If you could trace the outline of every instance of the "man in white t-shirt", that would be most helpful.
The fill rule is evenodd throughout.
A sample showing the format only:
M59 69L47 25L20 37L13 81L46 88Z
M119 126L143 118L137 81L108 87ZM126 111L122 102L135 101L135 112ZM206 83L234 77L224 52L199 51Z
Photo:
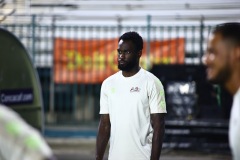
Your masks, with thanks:
M206 53L203 58L203 62L207 67L207 79L213 82L224 86L233 96L233 103L231 111L229 127L229 137L230 147L232 151L233 159L236 160L240 160L240 23L226 23L215 26L212 31L209 38Z
M6 106L0 104L0 160L56 160L55 156L54 156L52 151L48 145L40 134L37 130L30 126L14 111Z
M99 126L96 145L96 160L102 160L109 139L110 137L110 146L108 160L159 160L161 152L165 124L164 121L164 116L166 112L166 106L163 86L162 85L159 79L149 72L143 69L139 65L139 60L142 54L143 44L143 39L137 32L125 32L119 39L118 50L118 67L120 71L111 76L104 81L101 88L100 111L101 116Z

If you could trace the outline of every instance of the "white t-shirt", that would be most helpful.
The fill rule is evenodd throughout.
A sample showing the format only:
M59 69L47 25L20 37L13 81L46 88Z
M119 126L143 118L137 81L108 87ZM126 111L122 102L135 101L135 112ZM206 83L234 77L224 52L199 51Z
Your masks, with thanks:
M51 149L50 148L44 140L38 131L30 126L16 113L12 110L7 107L0 104L0 155L0 159L9 160L44 160L45 158L52 157L53 154Z
M149 72L141 68L138 73L130 77L124 77L121 70L108 78L103 82L101 90L100 107L100 114L109 114L110 118L111 126L109 160L148 160L150 159L152 144L153 129L150 122L150 113L166 113L166 106L163 86L159 79Z
M234 95L232 108L231 111L230 121L229 134L230 147L232 151L233 159L236 160L240 160L240 87L235 95Z

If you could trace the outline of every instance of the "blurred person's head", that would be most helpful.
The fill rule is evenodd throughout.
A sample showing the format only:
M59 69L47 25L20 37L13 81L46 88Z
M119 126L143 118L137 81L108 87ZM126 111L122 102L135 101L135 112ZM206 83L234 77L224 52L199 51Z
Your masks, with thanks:
M118 67L120 70L128 72L135 68L139 67L139 60L142 54L143 44L143 40L141 36L136 32L126 32L119 38L118 45L118 50L117 48L118 54Z
M218 25L212 29L211 33L210 33L207 45L207 50L203 58L203 63L206 65L207 69L207 79L212 82L220 84L224 86L233 94L239 88L240 74L240 23L224 23Z

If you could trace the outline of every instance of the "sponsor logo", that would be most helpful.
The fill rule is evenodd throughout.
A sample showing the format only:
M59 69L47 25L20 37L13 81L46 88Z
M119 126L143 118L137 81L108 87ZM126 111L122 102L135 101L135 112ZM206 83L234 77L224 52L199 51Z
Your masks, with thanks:
M130 92L140 92L140 88L138 87L132 87L130 90Z
M31 89L17 89L13 90L1 90L0 93L0 103L7 105L18 104L29 104L33 103L34 96L33 94L33 90Z

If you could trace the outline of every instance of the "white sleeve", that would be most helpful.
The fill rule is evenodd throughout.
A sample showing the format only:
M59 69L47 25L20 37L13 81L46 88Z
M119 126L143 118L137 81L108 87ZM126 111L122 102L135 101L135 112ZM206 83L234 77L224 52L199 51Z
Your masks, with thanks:
M153 82L149 85L148 89L148 93L149 99L150 111L151 115L153 113L167 113L166 108L165 95L163 86L160 80L156 78L155 78Z
M100 101L100 114L109 114L108 98L106 82L105 80L102 84L101 88Z
M0 105L0 129L1 133L0 138L0 159L5 158L3 159L11 160L22 159L26 160L31 159L38 160L42 160L45 158L50 157L54 154L50 148L38 131L25 122L19 115L12 110L5 106Z

